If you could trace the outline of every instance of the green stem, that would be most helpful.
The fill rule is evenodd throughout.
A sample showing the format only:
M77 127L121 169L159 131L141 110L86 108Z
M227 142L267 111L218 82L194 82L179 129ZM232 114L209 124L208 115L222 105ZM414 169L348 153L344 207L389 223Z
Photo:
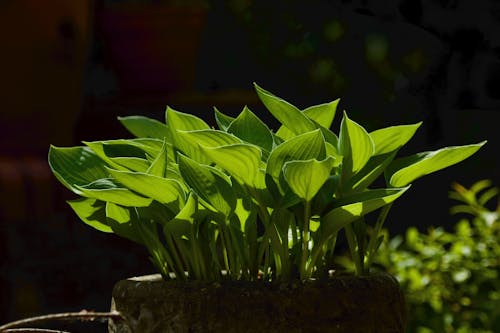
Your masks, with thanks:
M353 224L348 224L345 228L346 237L348 242L349 248L353 261L355 265L355 274L359 276L364 274L363 262L361 260L358 250L357 241L356 243L355 234L352 225Z
M391 208L393 203L390 203L383 207L378 217L374 228L373 233L370 238L367 250L366 263L366 270L369 271L377 249L378 243L378 237L380 233L384 223Z
M308 273L307 275L308 269L309 250L310 232L310 226L311 206L310 201L306 201L304 209L303 233L302 242L302 255L300 269L300 275L302 280L308 279Z

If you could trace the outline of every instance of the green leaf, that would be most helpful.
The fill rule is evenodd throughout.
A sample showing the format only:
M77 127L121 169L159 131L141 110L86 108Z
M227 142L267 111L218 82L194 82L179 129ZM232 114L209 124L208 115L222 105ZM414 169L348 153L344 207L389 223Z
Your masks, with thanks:
M86 145L98 156L110 166L119 170L128 170L118 163L114 158L125 157L145 158L147 155L152 156L156 156L159 152L163 144L161 141L154 139L132 139L130 140L121 139L117 140L112 140L88 142L82 142Z
M261 121L246 105L243 110L234 121L233 120L227 130L228 132L232 133L244 141L258 146L269 152L272 150L273 144L273 138L272 133L266 124Z
M166 176L168 160L167 147L166 142L164 142L162 147L159 153L155 158L147 170L146 173L156 176L160 177L164 177Z
M403 188L383 189L371 190L351 195L336 201L332 209L321 218L321 227L323 231L323 237L327 238L336 233L348 224L373 211L392 202L401 196L410 186Z
M125 188L120 187L114 183L112 179L99 179L87 185L83 186L74 185L81 192L80 195L90 198L92 198L103 201L110 202L124 206L131 207L144 207L150 205L153 200L138 195Z
M235 118L228 116L219 111L215 106L214 109L214 114L216 122L218 126L221 130L227 131L231 123Z
M178 149L186 155L195 160L201 163L208 164L209 162L206 158L200 151L198 147L187 141L185 137L179 134L179 131L186 131L207 130L211 128L201 119L190 114L179 112L167 107L166 116L167 121L172 137L175 148Z
M126 117L118 117L118 119L122 124L130 133L139 138L154 138L162 140L162 141L166 138L169 143L170 141L170 135L167 126L163 123L157 120L142 116L128 116Z
M302 161L292 161L286 162L283 169L285 178L292 191L303 200L310 202L322 187L330 175L334 160L330 156L322 161L320 161L313 159Z
M112 219L119 224L131 223L131 217L130 210L128 209L113 203L107 201L106 206L106 217Z
M240 183L255 187L261 161L261 151L257 146L242 143L238 144L216 147L211 147L199 146L209 159L225 170Z
M375 149L374 155L386 154L398 149L405 145L414 135L417 129L421 126L422 122L420 122L415 124L407 125L392 126L374 131L369 134L374 143Z
M323 160L326 156L325 150L326 151L324 138L319 129L297 136L281 144L274 149L269 156L267 163L266 173L272 176L276 183L278 183L283 166L286 162L296 160L305 160L312 159Z
M92 150L87 147L82 147L60 148L51 145L49 152L48 159L49 165L56 178L66 187L75 193L80 195L81 192L75 185L83 186L99 179L108 177L108 173L105 167L106 163L101 160Z
M234 144L243 142L239 138L231 134L219 130L207 129L206 130L184 131L177 131L178 136L182 137L183 141L191 145L193 149L198 149L199 151L199 146L202 145L208 147L214 147Z
M345 183L343 185L343 192L347 193L352 192L356 192L364 190L372 183L381 175L382 175L387 167L393 160L396 155L397 150L391 152L372 156L366 165L356 174Z
M373 154L374 152L374 145L370 136L362 126L349 119L345 111L341 124L339 143L339 151L343 158L342 170L344 175L347 179L349 178L363 168Z
M198 196L211 206L210 208L222 213L226 216L229 216L234 209L236 204L236 199L230 182L219 174L216 169L207 165L201 164L179 153L179 170L184 180L193 190Z
M208 124L200 118L193 115L177 111L167 106L166 114L166 118L168 127L169 127L170 131L176 131L181 130L188 131L197 130L208 129L210 128Z
M116 163L122 166L131 171L140 172L146 172L150 166L151 165L149 161L145 159L141 158L131 157L116 157L111 160Z
M340 99L337 99L333 101L328 103L326 103L312 106L307 108L302 111L307 117L315 122L321 126L328 129L331 127Z
M105 206L103 202L100 202L95 199L85 198L79 198L79 199L68 201L68 203L79 218L86 224L102 232L108 233L112 233L113 231L110 226L106 223Z
M260 87L255 83L253 84L260 99L273 116L291 131L297 135L312 131L316 128L315 124L296 107L284 100L276 96Z
M396 187L406 186L416 179L426 175L445 168L460 162L466 159L478 151L487 141L480 142L482 143L460 146L446 147L435 151L418 153L414 155L394 160L389 166L386 173L386 178L391 186Z
M177 180L164 178L150 174L135 172L126 172L109 169L110 174L121 184L131 190L139 194L148 198L151 198L161 203L165 204L179 201L180 205L183 205L185 200L185 194L181 184Z

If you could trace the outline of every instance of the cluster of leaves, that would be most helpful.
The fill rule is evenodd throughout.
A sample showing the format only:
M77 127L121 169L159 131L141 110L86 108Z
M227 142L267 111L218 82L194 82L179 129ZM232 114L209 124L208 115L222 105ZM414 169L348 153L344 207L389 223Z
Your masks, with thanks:
M485 143L441 149L394 160L398 150L413 136L420 124L388 127L369 133L344 113L338 136L330 129L339 100L300 110L290 103L255 85L258 96L269 111L282 125L275 133L246 107L235 119L215 110L215 119L220 129L213 129L200 118L166 108L166 123L140 116L119 118L123 125L138 138L90 142L84 142L85 146L66 148L50 147L49 164L57 179L82 198L69 203L82 221L101 231L114 233L145 245L151 254L152 260L165 278L222 279L224 274L233 279L286 281L295 278L305 279L327 275L334 257L335 241L340 230L345 229L358 274L367 274L374 254L381 242L380 230L391 203L405 192L414 179L456 163L475 153ZM363 216L383 207L374 233L369 236ZM379 189L367 188L385 172L388 187Z
M469 190L458 184L454 184L450 197L462 203L451 208L451 214L462 213L471 215L472 219L463 218L456 224L454 232L447 232L441 228L431 229L426 233L421 233L414 228L407 229L405 241L399 236L392 239L381 247L376 259L391 273L397 277L406 293L410 312L409 332L500 332L500 200L496 210L487 209L486 204L498 194L498 189L492 186L488 180L476 182Z

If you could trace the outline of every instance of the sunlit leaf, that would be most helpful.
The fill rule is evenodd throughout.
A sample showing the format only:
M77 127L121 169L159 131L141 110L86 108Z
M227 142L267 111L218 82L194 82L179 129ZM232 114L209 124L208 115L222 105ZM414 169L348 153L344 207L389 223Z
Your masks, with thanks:
M109 172L119 183L131 190L148 198L151 198L161 203L170 203L178 200L182 205L185 200L185 195L181 185L177 180L164 178L151 174L135 172L127 172L112 170L110 168Z
M89 147L80 147L62 148L51 146L49 151L48 160L50 168L57 179L65 186L77 194L81 194L81 192L75 185L83 186L99 179L108 177L108 173L105 167L106 165Z
M179 153L179 169L182 176L185 181L193 190L198 196L212 206L213 208L227 216L233 211L236 204L236 199L231 184L212 167L197 162Z
M105 206L104 202L99 202L95 199L85 198L81 198L67 202L80 219L86 224L100 231L108 233L112 233L113 231L110 226L106 223Z
M219 129L226 131L228 131L227 130L231 123L235 118L224 114L215 107L214 108L214 114L217 125L218 125Z
M394 160L389 166L386 172L386 178L391 186L396 187L406 186L416 179L426 175L445 168L460 162L466 159L478 151L487 141L480 142L482 143L460 146L446 147L435 151L418 153L414 155Z
M118 119L127 130L131 133L137 137L142 138L155 138L163 141L166 137L168 143L170 140L170 135L167 126L163 123L157 120L142 116L129 116L125 117L118 117Z
M325 140L319 129L295 137L281 144L272 151L268 159L267 164L266 173L272 176L278 184L280 176L284 164L289 161L315 159L322 160L326 157L325 148Z
M422 122L410 125L405 125L393 126L373 131L369 134L374 143L375 149L374 155L378 155L382 154L389 153L400 148L406 144L414 135L417 129L421 126Z
M230 125L227 129L228 132L232 133L244 141L258 146L268 151L272 151L273 141L272 133L265 123L264 123L246 106L238 116Z
M92 198L103 201L110 202L124 206L131 207L145 207L152 203L152 199L143 197L134 193L126 188L120 187L111 179L99 179L87 185L83 186L74 185L81 192L80 195L90 198Z
M363 168L373 154L374 152L374 145L370 136L362 126L353 121L348 118L346 113L344 111L344 116L342 120L339 141L339 152L343 157L342 172L347 179L349 178Z
M254 83L254 86L260 99L273 116L296 135L302 134L314 130L316 127L313 122L302 113L297 107L265 90Z
M334 160L330 156L322 161L320 161L313 159L302 161L292 161L286 162L283 169L285 178L292 191L305 201L311 201L326 181L330 175Z
M323 237L327 237L338 232L341 229L350 223L371 212L394 201L402 195L409 187L404 188L380 189L367 191L349 196L335 202L332 209L325 214L321 219L321 227L324 232Z
M261 150L256 146L248 144L234 144L230 145L217 147L206 147L202 145L200 147L209 159L225 170L239 182L245 184L252 186L256 186L256 179L258 175L260 162L261 162Z

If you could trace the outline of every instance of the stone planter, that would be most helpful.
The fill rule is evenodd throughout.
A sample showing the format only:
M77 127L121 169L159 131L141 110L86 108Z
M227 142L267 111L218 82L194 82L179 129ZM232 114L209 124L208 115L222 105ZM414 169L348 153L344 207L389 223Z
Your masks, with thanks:
M116 322L110 321L109 332L174 332L178 333L187 332L299 332L396 333L405 331L406 315L403 295L396 280L387 274L377 274L367 277L359 277L345 276L333 278L327 281L313 281L306 283L271 284L264 282L224 281L219 283L194 281L163 281L159 275L146 276L119 281L115 286L113 292L112 309L120 312L125 317L124 321Z

